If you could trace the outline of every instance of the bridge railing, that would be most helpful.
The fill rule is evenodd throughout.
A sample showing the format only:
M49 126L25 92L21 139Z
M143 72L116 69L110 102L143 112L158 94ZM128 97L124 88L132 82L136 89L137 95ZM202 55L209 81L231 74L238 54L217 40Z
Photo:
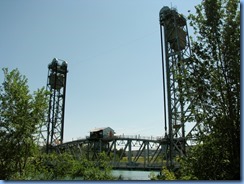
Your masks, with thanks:
M139 135L116 135L114 136L118 138L133 139L138 139L153 140L159 140L163 138L162 136L155 136L157 137L151 136L142 136L138 134Z
M152 140L160 140L164 138L163 136L142 136L138 134L139 135L127 135L121 134L123 135L114 135L114 138L118 138L129 139L137 139ZM85 137L79 137L75 139L72 138L72 141L79 140L89 139L91 137L87 136ZM69 142L68 140L67 142Z

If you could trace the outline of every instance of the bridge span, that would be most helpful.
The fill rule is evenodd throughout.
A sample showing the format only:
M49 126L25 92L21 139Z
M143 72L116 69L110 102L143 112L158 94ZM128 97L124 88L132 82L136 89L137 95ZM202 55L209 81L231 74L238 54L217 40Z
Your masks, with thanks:
M96 161L99 153L104 152L107 154L110 159L110 162L114 170L115 169L138 170L161 170L163 166L168 166L167 160L168 154L169 138L165 137L154 137L132 136L127 136L123 135L121 136L116 136L96 139L88 137L81 139L75 140L54 146L53 148L59 153L67 152L71 154L76 158L79 159L83 157L87 158L88 160L92 160ZM174 139L174 144L179 145L183 141L181 137L177 139ZM180 149L175 151L175 155L180 155Z

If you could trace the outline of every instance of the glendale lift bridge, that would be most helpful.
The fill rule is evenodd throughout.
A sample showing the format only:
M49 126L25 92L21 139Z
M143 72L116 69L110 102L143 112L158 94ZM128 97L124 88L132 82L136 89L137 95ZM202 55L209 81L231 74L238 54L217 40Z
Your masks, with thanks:
M170 168L176 168L180 166L177 162L177 158L185 156L188 148L193 140L195 127L197 126L197 122L192 122L191 113L190 109L193 102L186 102L180 95L187 86L184 80L178 76L183 76L185 71L191 70L184 65L185 62L190 61L191 54L189 38L186 18L177 12L177 10L164 6L159 13L160 31L162 62L162 78L163 86L164 122L163 122L165 134L160 137L119 136L115 136L113 129L109 127L94 130L90 132L90 136L83 139L63 143L65 103L66 81L68 71L66 62L55 58L48 66L48 71L47 88L50 92L49 99L49 107L46 120L40 129L39 140L39 145L45 147L47 153L54 151L59 153L68 152L78 159L84 157L96 161L99 152L106 152L110 158L113 169L155 170L161 170L163 166ZM185 130L187 126L189 130Z

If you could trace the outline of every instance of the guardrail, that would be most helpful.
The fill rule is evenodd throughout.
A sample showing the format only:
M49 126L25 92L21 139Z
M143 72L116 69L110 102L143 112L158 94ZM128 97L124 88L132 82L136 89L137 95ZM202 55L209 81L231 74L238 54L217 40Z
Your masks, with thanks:
M154 137L152 136L148 136L134 135L115 135L115 137L122 138L135 139L139 139L154 140L159 140L163 138L162 136L158 136Z
M156 141L157 140L161 140L165 137L161 136L155 136L157 137L151 136L142 136L138 134L139 135L127 135L121 134L123 135L114 135L113 137L117 138L132 139L139 139L152 140ZM79 137L75 139L72 138L72 141L80 140L89 139L90 137L91 136L87 136L85 137ZM66 141L69 142L71 141Z

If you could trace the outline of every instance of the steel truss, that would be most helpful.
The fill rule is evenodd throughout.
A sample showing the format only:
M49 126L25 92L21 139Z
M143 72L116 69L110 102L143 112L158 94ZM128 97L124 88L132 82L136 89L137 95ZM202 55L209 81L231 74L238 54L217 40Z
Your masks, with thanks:
M166 167L168 144L169 146L168 139L163 139L155 140L128 138L115 137L108 139L90 139L90 138L64 143L53 148L59 153L67 152L73 155L76 159L80 159L84 157L90 160L96 161L99 153L104 152L109 156L113 169L127 169L150 170L160 170L164 164ZM177 140L174 141L177 142Z

